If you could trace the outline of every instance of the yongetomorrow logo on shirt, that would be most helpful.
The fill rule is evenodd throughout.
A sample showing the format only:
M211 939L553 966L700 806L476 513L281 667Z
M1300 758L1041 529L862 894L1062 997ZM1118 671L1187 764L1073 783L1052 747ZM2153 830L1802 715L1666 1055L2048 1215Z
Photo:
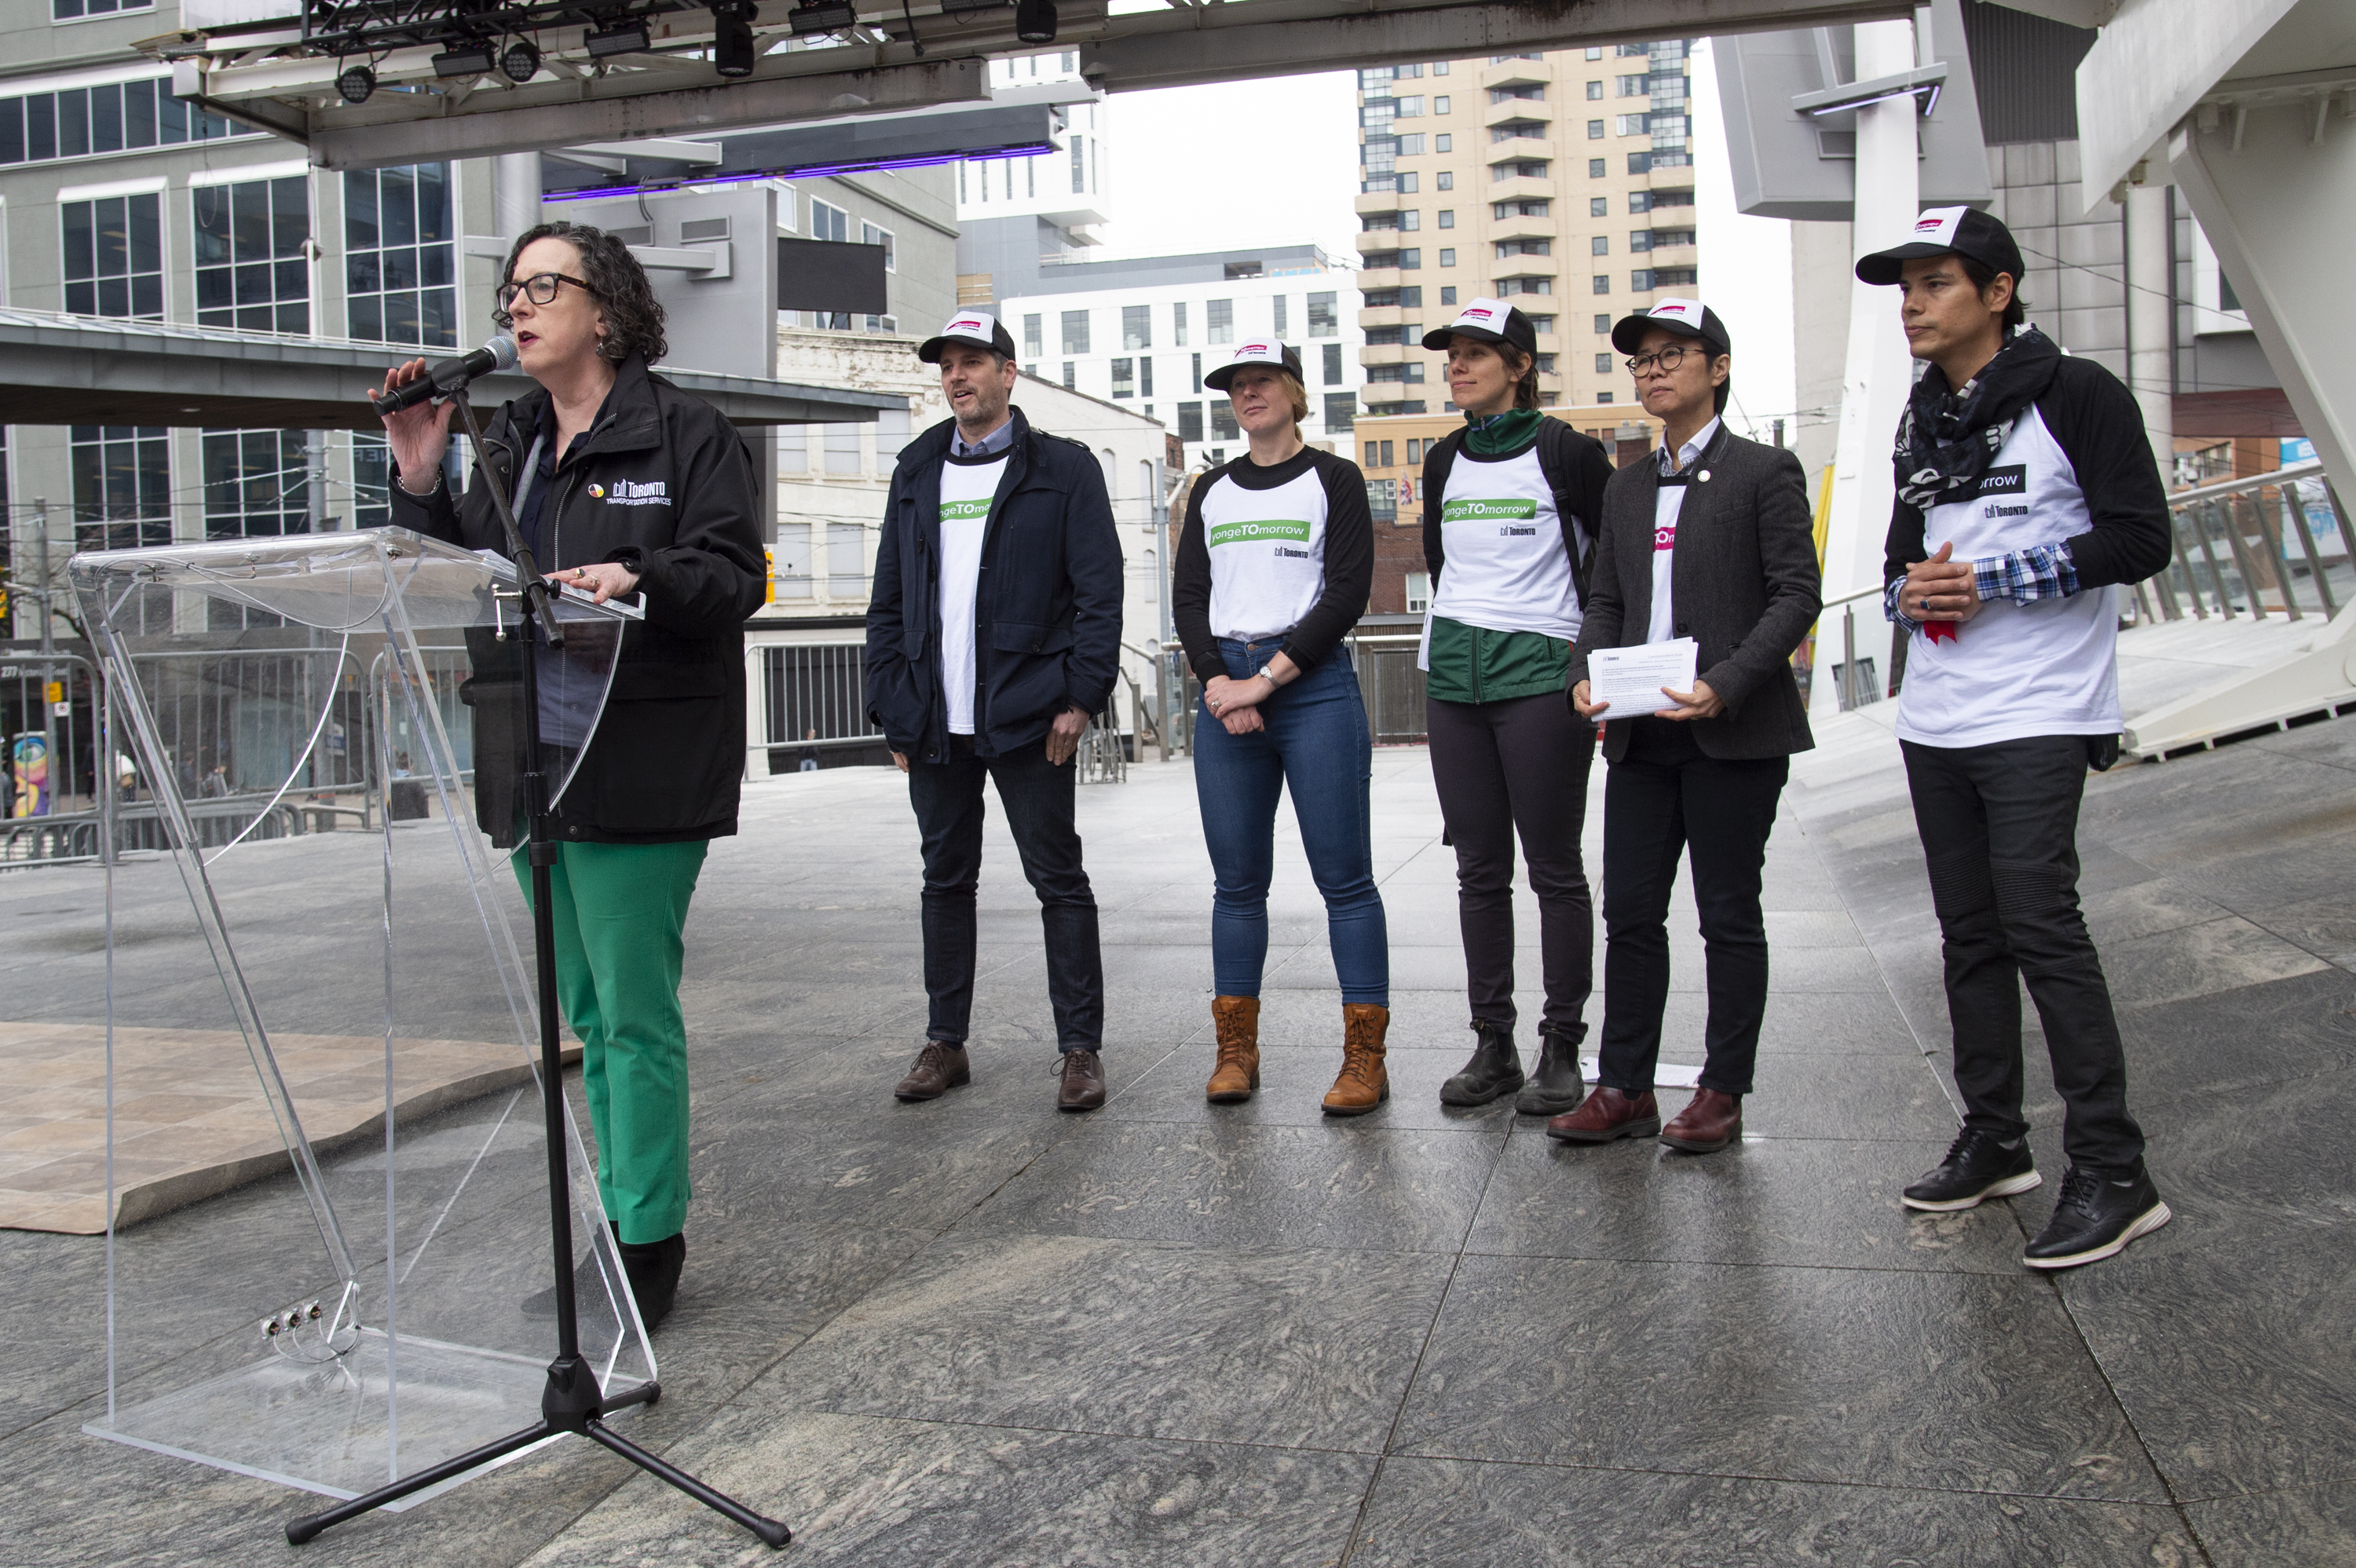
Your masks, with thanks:
M986 519L991 507L991 498L943 501L939 507L939 519L941 523L979 521Z
M1210 548L1234 543L1280 540L1305 543L1310 539L1312 528L1308 520L1268 519L1233 522L1213 526L1207 533Z
M1499 520L1504 521L1529 521L1537 517L1537 502L1534 498L1451 499L1444 503L1442 513L1443 524Z

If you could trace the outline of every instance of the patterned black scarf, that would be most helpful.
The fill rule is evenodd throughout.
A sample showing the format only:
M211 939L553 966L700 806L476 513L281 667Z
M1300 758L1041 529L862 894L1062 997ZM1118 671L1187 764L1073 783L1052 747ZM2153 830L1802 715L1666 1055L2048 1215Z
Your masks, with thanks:
M1944 501L1962 498L1987 469L2021 412L2049 388L2062 355L2057 346L2032 325L2015 332L1995 357L1959 390L1950 391L1944 372L1933 363L1914 384L1899 430L1894 456L1898 499L1924 512Z

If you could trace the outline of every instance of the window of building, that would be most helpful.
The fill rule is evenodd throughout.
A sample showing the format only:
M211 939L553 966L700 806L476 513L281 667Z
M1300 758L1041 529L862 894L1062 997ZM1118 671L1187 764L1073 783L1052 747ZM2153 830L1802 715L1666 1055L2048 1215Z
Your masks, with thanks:
M808 471L808 444L807 427L799 425L782 425L776 427L777 464L781 474L801 474Z
M1023 318L1023 352L1026 357L1035 357L1043 352L1042 333L1042 316L1038 314L1026 314Z
M829 475L855 475L863 472L860 446L860 424L844 422L826 424L823 428L824 472Z
M1151 347L1151 306L1140 304L1121 306L1122 348L1133 350Z
M1609 404L1614 402L1614 393L1609 390L1605 390L1596 393L1595 401L1600 404Z
M307 532L309 500L306 432L289 430L206 430L199 433L206 536L210 539L274 536Z
M1432 99L1432 112L1436 115L1446 115L1452 112L1452 103L1450 96L1440 95ZM1448 139L1444 134L1440 139L1442 144L1446 143ZM1443 144L1439 149L1446 152L1447 148Z
M1076 134L1070 138L1070 182L1072 194L1083 194L1086 187L1085 137Z
M1331 386L1344 384L1344 375L1342 347L1337 342L1323 346L1323 385Z
M66 309L70 314L120 318L161 319L164 314L159 192L59 203Z
M1585 84L1585 98L1590 101L1599 101L1604 98L1604 83L1600 80L1590 80Z
M1616 97L1642 97L1650 95L1650 79L1648 74L1620 75L1616 79Z
M1395 113L1397 117L1421 117L1424 112L1424 99L1419 95L1397 98Z
M1612 293L1609 274L1597 274L1592 276L1592 293L1601 295Z
M1652 155L1646 152L1633 152L1627 155L1627 170L1630 176L1644 175L1650 172L1652 165Z
M1594 371L1600 375L1608 375L1612 373L1614 368L1613 357L1611 353L1607 352L1594 355Z
M837 242L848 242L850 230L848 212L814 197L811 203L811 222L812 239Z
M1588 139L1601 139L1604 134L1605 122L1600 119L1594 119L1586 122L1586 133Z
M1280 294L1272 297L1272 332L1280 340L1288 335L1288 297Z
M1409 572L1404 574L1404 607L1408 613L1421 613L1430 609L1430 578L1427 572Z
M1496 296L1502 298L1530 294L1547 295L1551 293L1551 278L1514 277L1498 280L1494 287Z
M1090 352L1089 312L1085 309L1061 312L1061 346L1063 353L1085 355Z
M1150 356L1140 358L1139 365L1141 395L1151 400L1154 395L1153 358ZM1150 406L1146 411L1150 418L1151 412Z
M1233 343L1233 300L1210 300L1205 304L1206 342L1215 345Z
M172 542L168 431L161 427L70 426L76 547L85 549L151 547Z
M1631 273L1631 286L1633 291L1642 293L1655 288L1655 273L1649 270L1638 270Z
M861 227L862 243L884 247L885 272L896 272L895 240L893 231L862 221Z
M1395 521L1398 515L1398 483L1396 479L1369 480L1365 482L1369 510L1375 522Z
M1556 329L1557 318L1550 315L1533 315L1526 312L1532 324L1534 332L1541 336L1551 335Z
M1611 326L1611 315L1599 312L1592 316L1592 331L1599 335L1608 334Z
M1126 400L1135 397L1134 360L1128 358L1115 358L1110 362L1111 397L1117 400Z
M1438 215L1438 228L1444 229L1451 229L1455 225L1455 214L1453 209L1440 209Z
M455 239L447 164L434 163L345 174L344 187L348 335L356 339L436 347L455 347L458 317Z
M1494 242L1495 256L1501 260L1519 255L1551 256L1551 240L1544 239L1520 239Z
M1355 394L1347 393L1327 393L1323 399L1323 428L1329 433L1345 432L1353 429L1356 407Z
M1652 249L1654 237L1651 230L1639 229L1630 232L1629 250L1633 252L1646 252ZM1597 240L1599 247L1596 254L1605 253L1601 237Z
M1453 189L1453 171L1442 170L1436 175L1436 189L1440 191L1448 191Z
M1203 404L1198 401L1182 401L1177 406L1178 437L1183 443L1199 443L1204 437Z
M159 77L0 99L0 165L86 156L142 148L261 134L223 117L198 110L172 93L169 77Z
M1601 178L1606 176L1606 159L1589 159L1588 170L1590 178Z
M1448 285L1440 288L1440 303L1442 306L1451 306L1457 304L1457 286Z
M1537 356L1537 368L1541 376L1554 377L1558 372L1557 363L1558 356L1552 353L1541 353Z
M1529 83L1491 89L1489 92L1489 101L1493 106L1518 101L1543 101L1545 98L1544 84Z
M198 325L293 334L309 332L309 268L304 246L310 234L307 179L300 175L272 180L197 187L190 191Z
M1203 392L1202 356L1199 352L1191 355L1192 382L1192 390L1197 393Z
M1367 368L1366 379L1371 384L1392 383L1421 383L1425 379L1425 365L1415 363L1374 366Z
M1443 268L1453 267L1456 263L1456 251L1451 248L1442 248L1439 253L1439 265Z
M1063 361L1062 366L1062 385L1067 389L1076 389L1076 365L1071 361Z
M1425 135L1421 133L1402 135L1398 138L1397 156L1421 155L1425 151Z
M1518 160L1492 165L1493 179L1506 179L1519 177L1546 178L1550 165L1547 160Z
M54 21L67 21L90 16L153 10L155 0L52 0L52 16Z
M1434 77L1438 77L1449 75L1451 71L1450 62L1444 60L1431 63L1430 67L1430 74Z
M1396 191L1402 194L1414 194L1419 190L1419 174L1416 171L1404 171L1395 176Z
M1231 402L1223 398L1207 404L1211 439L1224 441L1239 440L1240 432Z
M1590 238L1590 251L1592 255L1602 256L1610 254L1608 236L1595 235Z
M1620 136L1646 135L1650 133L1649 116L1642 114L1623 114L1615 117L1614 129L1615 134Z

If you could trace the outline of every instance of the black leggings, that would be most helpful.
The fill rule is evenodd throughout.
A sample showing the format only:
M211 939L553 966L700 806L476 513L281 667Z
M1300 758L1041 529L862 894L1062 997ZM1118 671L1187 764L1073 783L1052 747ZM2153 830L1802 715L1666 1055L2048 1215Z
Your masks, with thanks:
M1473 1019L1510 1027L1515 1022L1512 887L1515 837L1518 833L1530 886L1539 903L1546 1028L1584 1038L1583 1009L1592 990L1593 909L1580 848L1595 731L1570 711L1562 694L1553 693L1478 705L1433 700L1427 703L1430 752L1439 801L1458 862L1460 921L1468 976L1468 997Z

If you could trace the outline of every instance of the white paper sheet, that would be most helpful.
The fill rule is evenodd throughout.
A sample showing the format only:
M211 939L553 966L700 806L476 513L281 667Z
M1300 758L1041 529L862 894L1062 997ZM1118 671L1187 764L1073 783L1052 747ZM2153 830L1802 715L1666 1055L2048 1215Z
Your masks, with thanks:
M1605 721L1659 712L1677 706L1660 690L1665 687L1691 692L1697 677L1697 643L1690 637L1626 647L1593 650L1589 656L1590 699L1611 705L1601 717Z

